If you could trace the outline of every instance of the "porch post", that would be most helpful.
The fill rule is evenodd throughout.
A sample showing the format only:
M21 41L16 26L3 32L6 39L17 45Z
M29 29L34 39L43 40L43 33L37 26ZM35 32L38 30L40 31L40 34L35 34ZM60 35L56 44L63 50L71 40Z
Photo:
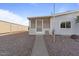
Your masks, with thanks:
M31 20L29 20L29 30L31 27Z
M37 32L37 18L35 21L35 32Z
M52 29L53 31L52 26L53 28L52 23L52 19L50 17L50 33L52 36Z
M43 18L42 20L42 33L43 31Z
M28 31L29 29L29 34L31 34L31 20L29 20L29 24Z

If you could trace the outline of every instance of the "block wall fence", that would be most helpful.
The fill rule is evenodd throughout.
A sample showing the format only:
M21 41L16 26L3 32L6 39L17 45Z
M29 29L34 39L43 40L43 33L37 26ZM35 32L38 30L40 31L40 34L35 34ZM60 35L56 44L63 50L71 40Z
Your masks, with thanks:
M0 21L0 33L5 33L9 32L22 31L28 31L28 27L23 25L16 24L3 21Z

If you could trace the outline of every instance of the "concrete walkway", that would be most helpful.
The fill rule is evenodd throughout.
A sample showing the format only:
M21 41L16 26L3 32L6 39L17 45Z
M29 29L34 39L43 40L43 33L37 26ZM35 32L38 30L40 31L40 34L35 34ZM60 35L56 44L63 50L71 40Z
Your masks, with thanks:
M46 46L42 35L37 35L36 38L33 49L32 50L32 54L30 55L35 56L48 56L48 52Z

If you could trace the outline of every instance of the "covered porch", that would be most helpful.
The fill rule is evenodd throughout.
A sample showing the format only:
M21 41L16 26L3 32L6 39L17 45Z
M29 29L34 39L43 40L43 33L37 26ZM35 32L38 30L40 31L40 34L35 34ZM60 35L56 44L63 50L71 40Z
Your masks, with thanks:
M36 17L32 18L29 18L29 34L39 35L42 34L51 34L51 18L49 17Z

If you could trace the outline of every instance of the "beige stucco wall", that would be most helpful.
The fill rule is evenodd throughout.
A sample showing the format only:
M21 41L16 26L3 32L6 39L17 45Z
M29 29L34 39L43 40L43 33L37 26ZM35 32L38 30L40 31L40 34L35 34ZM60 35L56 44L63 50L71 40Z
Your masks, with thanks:
M3 21L0 21L0 33L4 33L17 31L28 31L28 27L23 25L16 24Z
M10 32L10 24L9 23L1 22L0 20L0 33Z

